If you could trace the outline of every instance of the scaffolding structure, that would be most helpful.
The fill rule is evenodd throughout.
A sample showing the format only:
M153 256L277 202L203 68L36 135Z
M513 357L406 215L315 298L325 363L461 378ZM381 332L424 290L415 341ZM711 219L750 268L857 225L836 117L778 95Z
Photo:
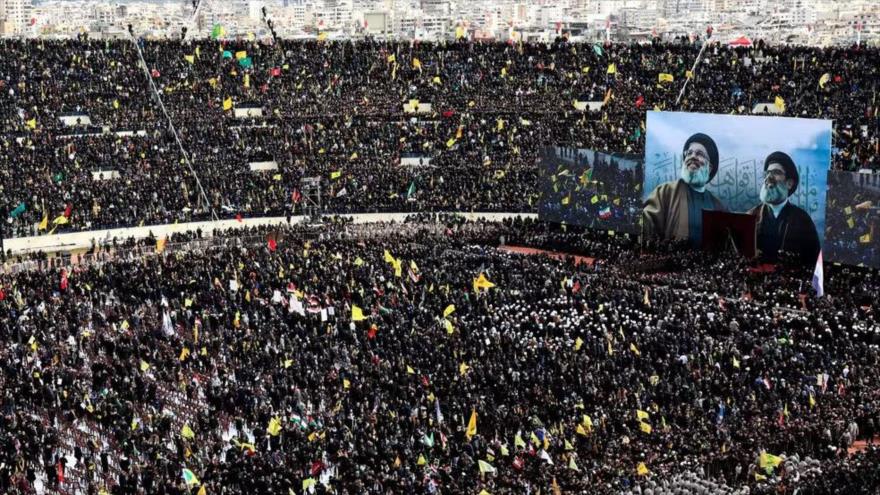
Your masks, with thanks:
M321 177L303 177L300 182L301 204L302 208L303 222L308 223L322 223L323 209L321 187Z

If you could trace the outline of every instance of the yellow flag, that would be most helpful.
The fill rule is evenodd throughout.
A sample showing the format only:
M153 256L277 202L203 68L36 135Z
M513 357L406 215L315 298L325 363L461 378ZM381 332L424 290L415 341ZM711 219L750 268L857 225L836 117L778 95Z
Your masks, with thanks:
M69 223L69 218L63 215L60 215L53 220L53 224L56 225L64 225Z
M819 84L820 88L824 89L825 86L831 78L831 75L828 73L826 73L821 76L819 80Z
M859 237L860 244L861 243L866 244L871 242L871 237L870 233L867 233Z
M356 322L365 320L366 318L361 308L355 305L352 305L351 314L351 320Z
M607 70L607 74L616 74L617 72L617 68L615 63L611 63L610 65L609 63Z
M467 427L466 434L466 438L469 440L475 435L477 434L477 414L475 410L476 409L472 409L472 413L469 420Z
M649 413L646 411L637 409L636 412L636 416L638 420L645 420L649 419Z
M415 374L415 371L411 366L407 365L406 369L408 374Z
M816 404L816 402L812 393L810 393L809 396L809 402L810 408L814 408Z
M447 317L455 311L455 305L449 304L445 309L443 313L443 317L445 318Z
M652 428L650 424L643 422L639 422L640 430L645 433L649 434L652 432Z
M320 32L317 37L317 41L324 41L328 38L328 34L325 32Z
M450 138L446 143L447 148L450 148L455 145L456 141L455 138Z
M489 463L483 460L478 460L478 467L481 474L490 473L495 473L496 471L494 467Z
M589 415L583 414L583 419L581 424L585 427L588 432L591 431L593 427L593 423Z
M227 111L233 108L233 102L231 97L228 97L230 98L226 98L223 102L223 106L222 107L224 111Z
M516 448L525 448L526 444L522 437L521 437L519 433L517 433L514 438L514 444Z
M166 244L167 240L166 238L160 238L162 239L157 239L156 244L156 253L162 253L165 249Z
M419 59L417 58L413 58L412 60L412 64L413 68L421 71L422 67L422 65Z
M395 54L391 54L387 56L387 61L388 63L392 63L396 62L396 56Z
M194 64L195 60L195 59L194 55L186 55L185 54L184 59L191 64Z
M574 347L575 351L579 351L582 346L584 342L580 337L577 337Z
M417 465L420 466L427 464L426 460L424 456L425 455L420 454L417 461Z
M481 272L477 278L473 279L473 287L475 292L479 292L480 289L488 289L496 286L490 281L486 278L485 274Z
M114 109L118 109L120 106L120 104L118 100L116 99L114 99L113 104Z
M691 70L687 70L685 75L687 79L691 79L695 76L693 76L693 72Z
M276 417L272 417L269 422L267 428L267 432L272 436L279 436L281 429L281 425L280 420Z
M438 85L442 84L441 78L438 76L434 76L434 77L432 80L433 84L437 84Z
M197 495L207 495L207 493L205 485L202 485L199 490L198 489Z
M337 179L341 177L342 173L341 171L333 171L330 176L331 180L333 180Z
M347 379L343 379L343 388L345 389L349 389L351 385L349 380Z
M776 96L775 99L774 104L776 108L783 112L785 111L785 103L784 99L780 96Z
M36 117L26 121L26 123L27 127L31 129L35 129L37 125Z
M39 230L46 230L48 227L48 213L44 213L43 219L41 221L38 227Z
M765 451L760 452L759 465L762 469L765 469L769 473L782 462L782 458L768 453Z
M237 51L235 54L236 61L237 60L241 60L247 57L247 52L245 51Z
M249 74L245 74L244 76L244 80L243 84L245 88L249 88L250 86L250 78Z
M451 321L447 319L444 319L444 326L448 334L453 334L454 332L454 327Z
M140 369L142 372L146 372L150 367L150 366L146 361L142 360L140 362Z
M184 424L184 425L181 431L181 436L186 439L193 439L195 435L193 431L188 424Z
M457 26L455 31L455 35L456 39L460 39L465 37L465 28L462 26Z
M634 343L631 343L630 345L630 349L636 356L640 356L640 352L639 350Z
M640 476L644 476L650 473L649 469L647 467L644 462L640 462L637 466L636 470L638 475Z
M189 356L191 352L190 351L187 347L183 347L179 356L179 361L183 361Z
M658 77L660 83L667 82L673 82L674 78L672 74L664 73L660 73Z
M459 371L461 376L464 376L470 368L465 362L461 363L459 367Z

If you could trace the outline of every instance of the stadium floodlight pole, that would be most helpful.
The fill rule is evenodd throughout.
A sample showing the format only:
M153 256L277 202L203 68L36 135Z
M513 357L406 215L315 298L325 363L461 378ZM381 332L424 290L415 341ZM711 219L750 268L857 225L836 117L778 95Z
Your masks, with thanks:
M189 154L184 147L172 120L165 107L154 81L144 57L138 40L134 37L133 32L129 28L129 36L137 51L142 68L149 83L152 93L168 123L168 126L174 137L179 149L190 172L195 179L203 202L205 207L210 209L212 218L215 222L220 219L208 199L201 182L192 165Z
M702 46L694 63L691 69L691 74L694 78L696 74L696 69L708 44L708 39ZM675 102L675 106L678 107L683 96L685 92L691 78L686 77L684 84Z
M193 14L186 24L187 24L188 31L192 32L192 29L196 23L199 15L204 4L208 3L208 0L193 0L195 7ZM182 36L181 41L185 39L186 30Z

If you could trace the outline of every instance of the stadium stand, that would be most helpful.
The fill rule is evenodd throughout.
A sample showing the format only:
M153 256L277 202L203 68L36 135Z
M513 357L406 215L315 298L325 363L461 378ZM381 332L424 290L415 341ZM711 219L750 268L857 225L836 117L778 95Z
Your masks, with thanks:
M322 177L328 212L479 210L484 211L534 211L535 162L538 146L553 143L624 153L644 151L643 117L648 109L749 114L756 103L784 99L784 115L835 120L835 170L876 169L878 140L876 88L880 58L876 49L833 49L757 46L750 48L708 47L680 106L674 105L680 87L700 49L692 44L610 45L599 47L570 44L561 39L552 44L337 42L279 41L278 45L236 41L140 41L149 69L215 211L223 218L287 214L302 176ZM4 164L0 202L10 211L23 202L27 210L14 217L11 236L34 235L51 230L78 230L207 219L212 215L199 200L199 191L151 94L133 44L127 41L47 40L2 40L0 45L6 55L0 62L0 153ZM402 107L412 100L432 103L432 113L415 118ZM247 164L268 159L280 164L277 172L252 172ZM75 115L88 116L92 125L70 128L60 117ZM262 109L262 118L237 118L235 110L249 105ZM580 112L574 101L608 101L599 111ZM401 158L416 155L431 161L427 166L401 166ZM93 173L102 171L119 178L98 181ZM659 73L671 73L675 83L658 82ZM66 224L51 222L68 212ZM45 230L39 226L45 216L51 217Z

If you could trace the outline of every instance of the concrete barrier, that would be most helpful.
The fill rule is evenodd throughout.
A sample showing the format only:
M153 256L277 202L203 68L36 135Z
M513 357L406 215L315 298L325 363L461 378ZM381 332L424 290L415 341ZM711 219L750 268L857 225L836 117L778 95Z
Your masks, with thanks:
M111 180L120 178L119 172L115 170L104 170L100 171L91 171L93 181Z
M67 127L71 127L80 125L85 126L89 126L92 122L89 115L85 114L73 114L67 115L59 116L60 121Z
M286 224L286 217L263 217L261 218L246 218L239 222L235 219L215 221L193 222L78 232L30 237L4 239L5 249L9 250L15 255L41 251L49 253L68 252L90 248L95 243L115 238L120 240L130 238L143 239L152 235L159 238L175 233L190 232L199 229L210 237L212 230ZM367 213L365 214L350 214L341 216L353 219L353 223L402 222L410 213ZM536 214L527 213L463 212L448 212L460 215L469 220L483 218L490 221L500 221L512 217L537 218ZM292 216L291 223L301 222L304 216Z
M781 114L784 112L776 106L774 102L766 102L762 103L755 104L752 110L752 114L764 114L765 112L769 114Z
M259 172L266 171L274 171L279 169L278 165L276 161L263 161L259 162L249 162L249 167L251 171Z

